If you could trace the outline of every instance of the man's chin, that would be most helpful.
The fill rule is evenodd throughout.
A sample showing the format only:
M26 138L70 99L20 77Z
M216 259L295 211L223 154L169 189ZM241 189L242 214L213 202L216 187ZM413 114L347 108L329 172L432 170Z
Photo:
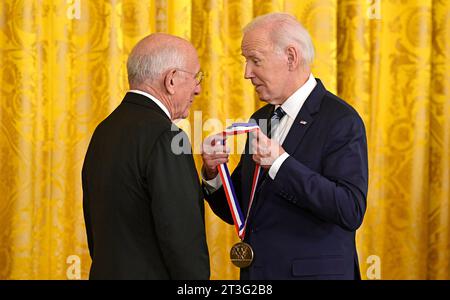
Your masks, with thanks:
M259 100L265 102L270 103L270 99L264 95L262 95L258 94Z
M189 111L188 109L186 112L184 112L180 118L183 119L189 118L188 117L190 112Z
M179 119L184 119L188 118L188 117L190 113L190 104L189 107L185 109L186 110L182 113L180 115L178 118Z
M262 91L255 90L256 94L257 94L259 99L261 100L259 101L267 102L271 99L264 93L262 93Z

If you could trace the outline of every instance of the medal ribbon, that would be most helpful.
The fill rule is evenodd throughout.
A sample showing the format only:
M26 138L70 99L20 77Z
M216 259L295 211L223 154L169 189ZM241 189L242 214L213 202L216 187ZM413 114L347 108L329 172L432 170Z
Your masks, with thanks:
M238 201L227 165L225 163L218 166L219 173L224 189L227 200L234 222L237 233L240 239L243 240L245 236L246 221L247 221L252 203L253 202L259 175L260 173L260 165L256 164L255 168L252 182L252 186L247 214L245 219L243 218L243 214ZM235 123L230 126L223 131L224 138L226 136L235 135L252 132L258 130L259 127L257 125L250 123Z

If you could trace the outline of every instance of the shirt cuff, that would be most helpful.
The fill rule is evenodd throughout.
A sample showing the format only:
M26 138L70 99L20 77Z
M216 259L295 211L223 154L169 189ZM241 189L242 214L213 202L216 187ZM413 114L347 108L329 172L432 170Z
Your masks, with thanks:
M219 189L222 185L222 182L219 175L218 175L214 178L210 180L206 180L204 175L202 171L202 180L205 185L205 188L209 194L213 193Z
M285 152L276 159L270 168L268 172L269 175L272 180L274 180L278 172L278 171L283 163L289 156L290 155L286 152Z

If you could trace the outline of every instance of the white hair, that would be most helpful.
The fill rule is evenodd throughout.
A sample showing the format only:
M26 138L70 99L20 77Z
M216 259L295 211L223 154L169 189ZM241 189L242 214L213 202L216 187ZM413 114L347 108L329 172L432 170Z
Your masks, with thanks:
M154 47L151 51L144 54L138 53L133 49L129 56L127 63L128 80L130 85L138 85L146 81L146 80L153 81L159 78L167 70L175 68L185 68L186 63L186 54L178 47L173 47L166 43L165 43L159 47Z
M283 53L288 46L296 46L301 54L303 64L311 65L314 59L314 47L310 36L308 32L298 20L292 15L285 13L272 13L260 16L251 21L243 30L244 34L259 27L270 25L271 30L270 35L276 51L282 53Z

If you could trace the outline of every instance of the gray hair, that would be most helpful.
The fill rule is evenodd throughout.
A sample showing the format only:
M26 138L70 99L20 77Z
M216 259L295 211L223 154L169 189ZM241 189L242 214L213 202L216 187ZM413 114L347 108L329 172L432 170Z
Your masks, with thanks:
M251 21L243 30L244 34L261 26L272 25L270 35L276 51L282 54L289 45L297 46L301 53L303 63L307 65L311 65L314 59L314 47L309 33L295 17L286 13L272 13L260 16Z
M148 52L143 54L133 50L130 54L127 63L128 80L130 85L138 85L148 80L153 81L159 78L167 70L175 68L184 68L187 63L185 53L178 47L174 47L164 43L161 47L157 47Z

